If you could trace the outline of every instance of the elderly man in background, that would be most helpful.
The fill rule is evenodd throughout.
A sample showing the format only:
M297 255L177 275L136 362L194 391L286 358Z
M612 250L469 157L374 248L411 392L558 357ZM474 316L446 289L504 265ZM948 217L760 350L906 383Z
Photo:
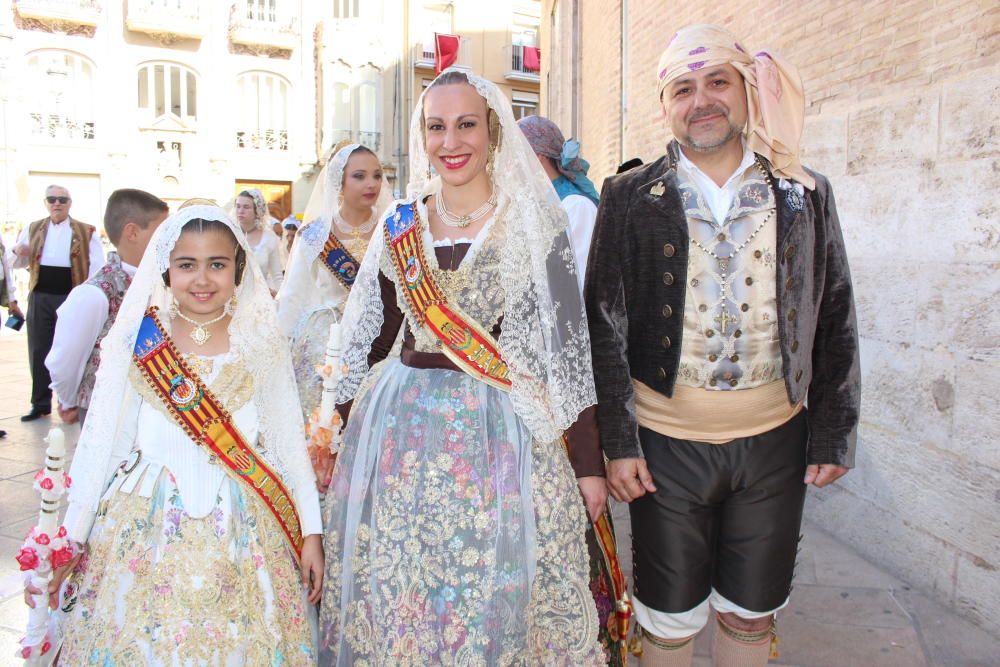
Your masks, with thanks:
M104 264L104 252L95 227L70 218L72 200L68 189L58 185L50 185L46 190L44 201L49 215L30 224L22 230L15 247L16 261L13 268L27 268L29 272L29 291L27 309L28 352L32 379L31 410L20 420L31 421L51 413L52 392L50 388L51 378L44 362L51 348L56 325L57 311L73 288L85 281Z
M641 666L686 667L692 662L693 640L715 610L714 660L722 667L765 666L771 651L775 613L788 603L807 484L824 487L852 468L860 399L859 354L851 280L833 196L828 179L801 166L797 152L805 114L802 87L795 70L772 52L750 56L733 35L716 26L694 25L677 32L656 68L662 109L674 138L661 159L609 179L604 186L588 271L586 298L591 334L602 446L608 460L608 483L615 498L630 503L633 534L635 611L643 633Z

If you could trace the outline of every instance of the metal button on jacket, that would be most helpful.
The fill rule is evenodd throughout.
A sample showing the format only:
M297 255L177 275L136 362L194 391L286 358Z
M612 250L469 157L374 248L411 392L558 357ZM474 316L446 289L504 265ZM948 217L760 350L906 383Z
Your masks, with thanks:
M674 278L673 274L669 272L665 272L662 277L663 283L668 286L672 285L674 282Z
M667 374L664 368L661 367L657 369L657 373L658 377L662 380L666 379Z
M669 258L674 256L676 251L675 247L672 244L668 243L663 246L663 252L664 256Z
M672 317L673 313L673 309L669 304L665 304L662 308L662 314L664 318L668 318Z

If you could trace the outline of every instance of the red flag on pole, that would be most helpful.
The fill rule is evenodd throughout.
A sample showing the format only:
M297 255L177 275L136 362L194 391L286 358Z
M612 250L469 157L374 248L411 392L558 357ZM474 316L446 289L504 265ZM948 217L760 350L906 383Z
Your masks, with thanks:
M524 69L528 71L535 72L540 71L540 51L539 47L525 46L523 48L523 61Z
M460 36L454 35L435 33L435 73L439 74L443 71L457 62L458 58L460 43Z

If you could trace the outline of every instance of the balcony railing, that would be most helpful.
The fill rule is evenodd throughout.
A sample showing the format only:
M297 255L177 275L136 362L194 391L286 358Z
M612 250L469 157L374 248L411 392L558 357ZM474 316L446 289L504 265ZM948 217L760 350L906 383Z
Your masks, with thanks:
M281 151L287 151L289 147L288 140L288 131L285 129L253 129L251 130L237 130L236 135L237 147L241 149Z
M101 13L101 2L97 0L17 0L15 5L18 15L23 19L35 20L44 25L53 27L59 30L70 29L74 26L96 27Z
M240 0L234 4L230 26L230 38L233 43L266 50L273 49L281 51L292 51L299 43L299 17L293 13L292 3L287 0Z
M354 141L354 134L352 130L348 129L333 129L331 133L331 146L334 146L343 141Z
M36 112L30 113L32 136L50 140L57 140L80 141L93 140L95 136L95 125L93 121L85 121L59 114Z
M380 152L381 144L381 132L359 132L358 144L359 143L369 148L377 154Z
M505 75L505 79L533 82L540 82L540 77L539 69L533 66L526 65L524 56L526 47L522 45L511 45L505 48L506 56L509 58L510 68Z
M202 39L207 33L208 6L200 0L127 0L126 27L132 31L149 34L164 41L172 41L176 39Z

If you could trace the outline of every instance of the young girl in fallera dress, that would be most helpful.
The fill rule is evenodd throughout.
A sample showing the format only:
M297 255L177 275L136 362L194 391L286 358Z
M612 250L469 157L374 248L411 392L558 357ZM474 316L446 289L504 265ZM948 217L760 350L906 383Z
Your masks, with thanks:
M319 502L303 436L303 428L289 355L278 328L269 289L257 265L246 260L251 250L243 233L217 206L193 205L169 217L156 232L105 342L93 403L70 469L73 483L65 524L71 539L79 543L84 555L57 573L50 590L54 595L69 570L60 614L65 614L60 662L69 665L311 665L315 663L315 610L323 574Z

